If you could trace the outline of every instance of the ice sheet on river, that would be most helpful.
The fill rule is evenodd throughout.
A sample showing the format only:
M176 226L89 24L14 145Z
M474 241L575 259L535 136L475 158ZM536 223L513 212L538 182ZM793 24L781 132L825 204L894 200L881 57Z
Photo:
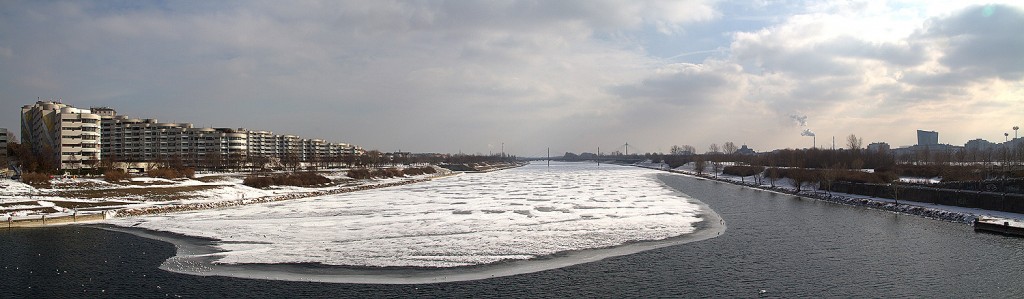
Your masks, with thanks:
M114 220L115 224L221 240L218 263L237 264L262 263L319 263L331 265L384 267L392 266L449 267L485 264L499 261L529 259L565 251L610 247L636 241L659 240L691 233L700 219L700 206L661 184L654 176L657 171L630 167L587 164L554 164L550 167L535 164L519 168L483 174L467 174L401 187L234 208Z

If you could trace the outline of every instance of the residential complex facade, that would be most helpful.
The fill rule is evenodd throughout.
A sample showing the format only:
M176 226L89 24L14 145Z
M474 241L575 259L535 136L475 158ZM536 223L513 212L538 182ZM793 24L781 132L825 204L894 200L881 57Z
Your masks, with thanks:
M22 122L23 140L32 140L33 149L43 153L43 147L60 148L60 157L84 157L81 150L89 149L91 159L74 165L73 159L62 159L61 169L98 167L100 161L111 163L179 163L188 166L199 166L217 167L230 163L236 165L249 163L273 164L285 161L300 162L340 161L345 155L360 155L364 150L352 145L343 143L330 143L320 139L304 139L294 135L276 135L269 131L252 131L241 128L208 128L196 127L190 123L162 123L155 119L135 118L117 114L116 110L104 107L85 109L77 109L60 103L48 102L39 102L23 107ZM85 146L85 137L56 139L51 136L60 131L88 133L89 146ZM56 109L62 113L60 117L47 114ZM76 129L87 124L89 129ZM77 119L89 119L88 123Z
M8 167L8 157L7 152L9 139L8 135L9 135L7 128L0 128L0 173L4 172Z
M33 105L23 105L21 116L21 139L24 144L30 146L33 151L55 162L60 169L92 168L98 164L102 157L100 150L100 125L101 117L88 109L81 109L57 102L47 102L41 101Z

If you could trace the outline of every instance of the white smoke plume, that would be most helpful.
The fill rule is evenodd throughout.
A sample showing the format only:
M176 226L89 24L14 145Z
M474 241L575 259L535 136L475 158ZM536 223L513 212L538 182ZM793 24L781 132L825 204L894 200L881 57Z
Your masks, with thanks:
M794 115L790 115L790 118L800 126L803 127L807 126L807 116L805 115L800 115L792 114Z
M806 129L801 132L801 136L815 136L815 133L813 132L809 129Z

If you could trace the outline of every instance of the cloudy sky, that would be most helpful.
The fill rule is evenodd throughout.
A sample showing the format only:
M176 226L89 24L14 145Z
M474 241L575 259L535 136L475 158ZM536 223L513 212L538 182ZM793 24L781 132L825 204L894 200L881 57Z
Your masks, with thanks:
M939 130L941 143L961 144L976 137L1000 142L1013 125L1024 125L1024 5L936 1L568 1L373 1L218 1L100 2L1 1L0 11L0 127L19 129L19 108L40 98L53 98L78 107L110 106L127 115L216 127L242 127L351 143L387 151L488 153L504 150L522 156L542 156L547 146L554 153L620 149L628 141L632 151L664 152L672 145L692 145L703 151L712 143L736 142L760 150L810 147L812 140L800 133L809 128L822 145L854 133L868 142L885 141L895 146L915 144L915 129ZM803 127L796 118L807 117Z

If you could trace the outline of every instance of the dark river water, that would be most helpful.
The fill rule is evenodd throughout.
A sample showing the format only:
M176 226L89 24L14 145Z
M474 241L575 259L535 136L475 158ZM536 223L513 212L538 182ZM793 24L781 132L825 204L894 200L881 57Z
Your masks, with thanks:
M959 297L1024 298L1024 239L972 232L970 226L823 202L744 188L732 185L663 174L662 179L687 194L706 203L724 219L728 227L721 237L546 271L474 281L413 285L377 285L292 282L194 276L163 271L157 267L176 252L172 245L119 232L76 226L0 231L0 298L138 297L235 297L258 298L289 297L350 297L373 298L414 297L468 297L479 298L506 297L645 297Z

